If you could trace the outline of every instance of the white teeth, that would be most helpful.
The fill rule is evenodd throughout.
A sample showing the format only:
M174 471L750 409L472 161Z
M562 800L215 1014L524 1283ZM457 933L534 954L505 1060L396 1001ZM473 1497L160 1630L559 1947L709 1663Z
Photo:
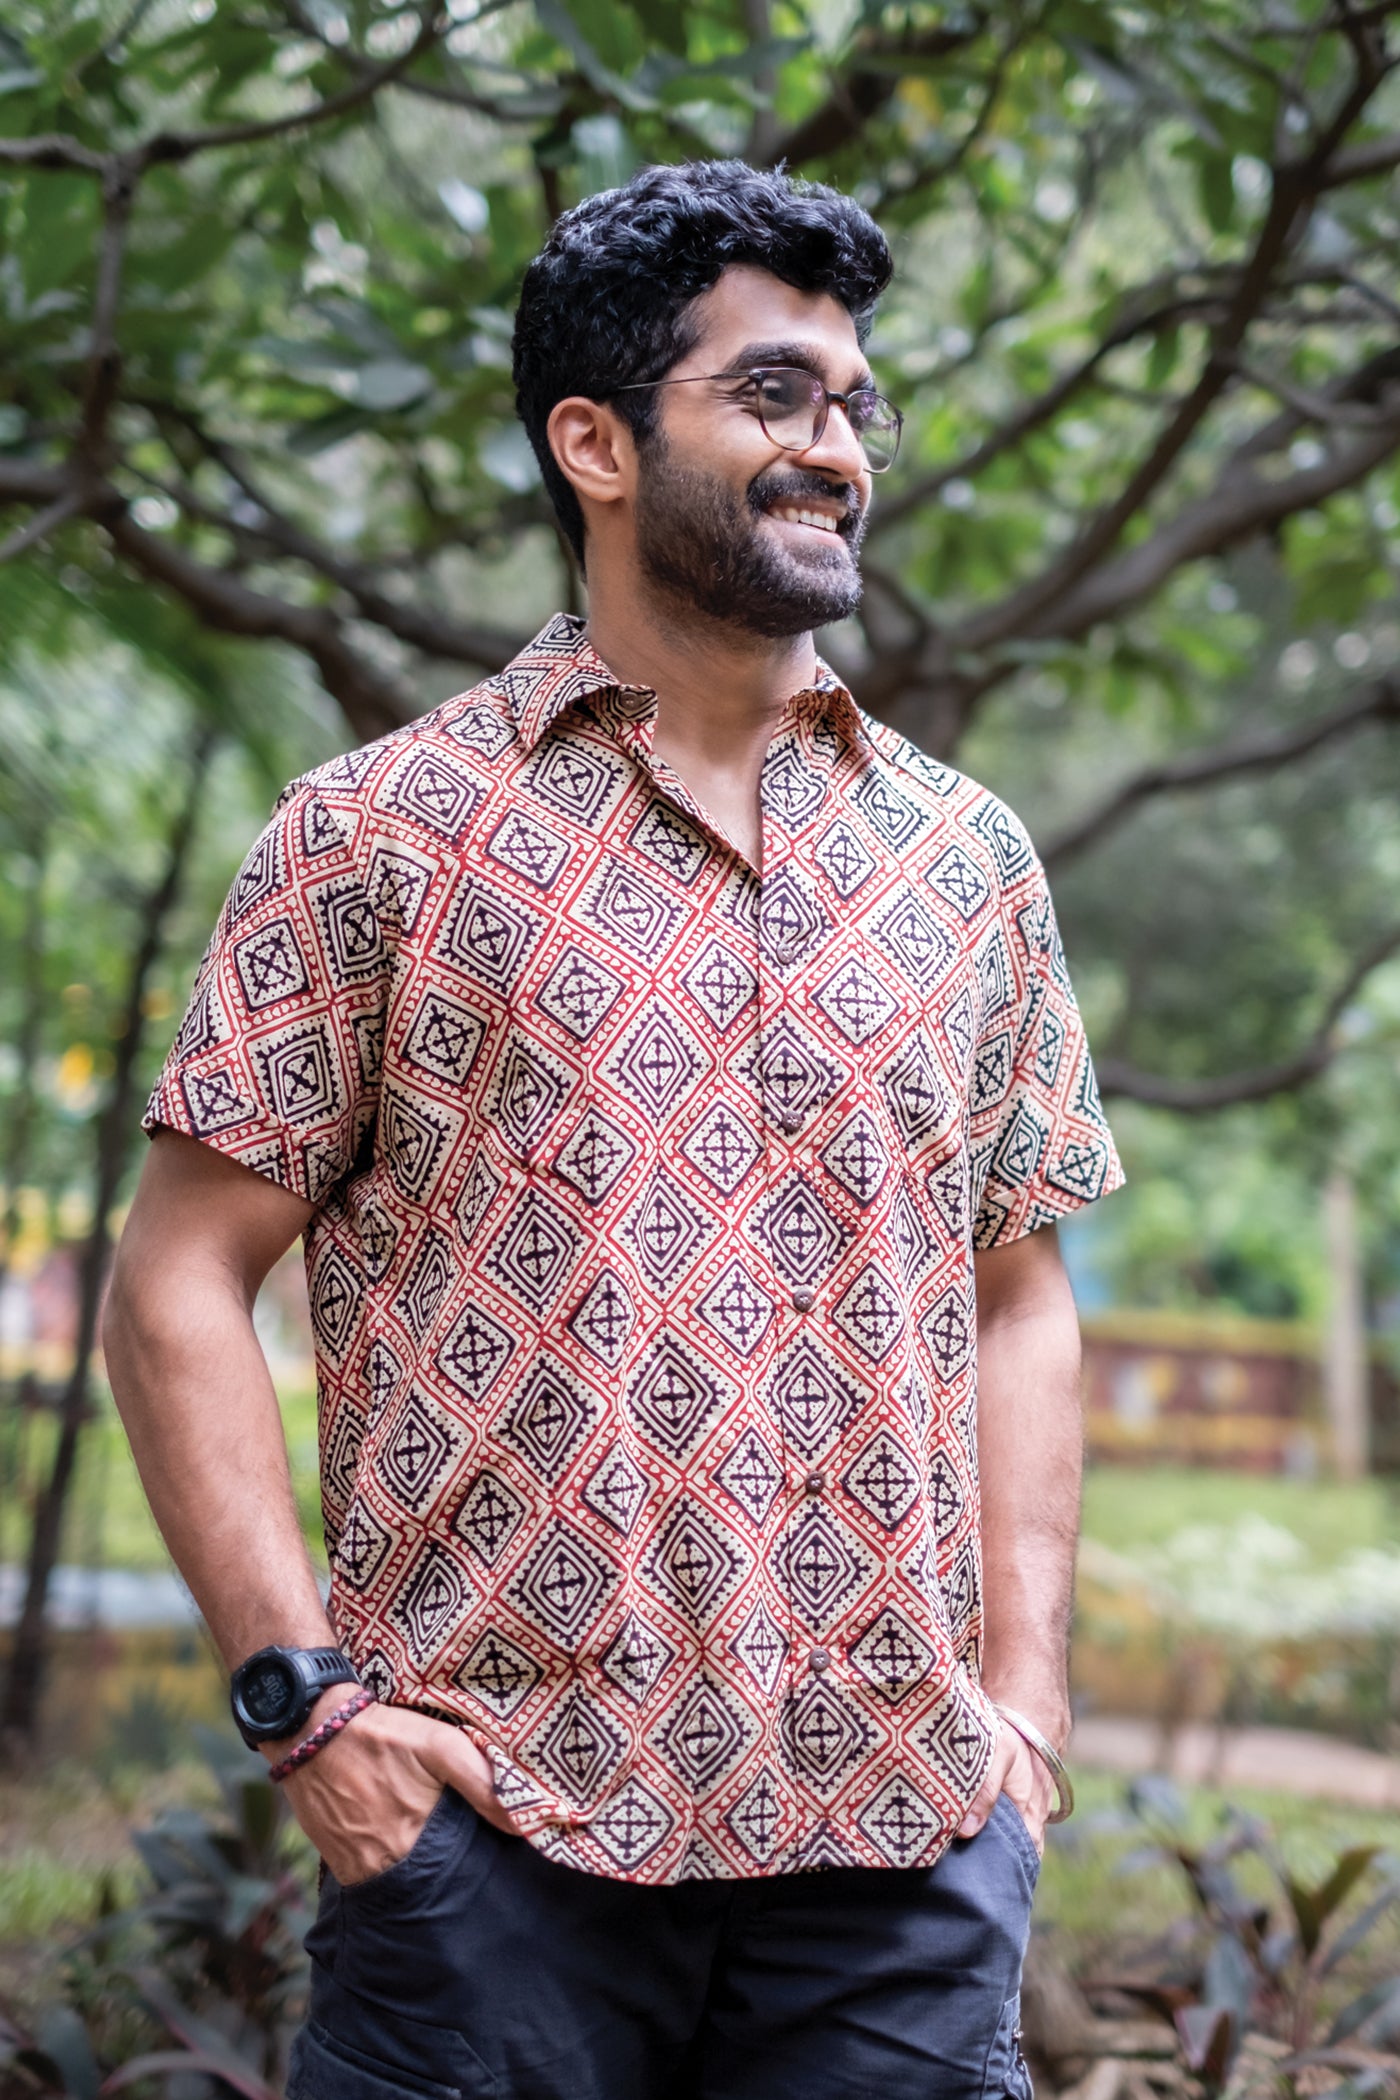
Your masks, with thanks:
M838 531L838 522L827 514L816 511L785 508L777 511L776 515L784 520L817 527L834 533Z

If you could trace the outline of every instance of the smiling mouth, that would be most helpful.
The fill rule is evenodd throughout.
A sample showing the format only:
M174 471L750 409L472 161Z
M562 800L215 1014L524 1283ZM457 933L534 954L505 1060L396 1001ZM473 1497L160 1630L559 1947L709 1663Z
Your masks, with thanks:
M827 512L788 504L773 506L769 515L783 522L812 527L834 536L840 536L841 520Z

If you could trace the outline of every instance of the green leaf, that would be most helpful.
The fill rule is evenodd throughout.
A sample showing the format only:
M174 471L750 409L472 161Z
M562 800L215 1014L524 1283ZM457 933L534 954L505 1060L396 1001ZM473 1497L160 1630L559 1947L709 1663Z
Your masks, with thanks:
M1217 153L1203 152L1196 156L1198 193L1203 213L1212 231L1220 235L1228 232L1233 224L1236 206L1236 196L1231 158Z
M1166 386L1178 361L1181 347L1181 331L1179 327L1165 328L1156 336L1148 359L1146 375L1148 385L1155 390Z
M1327 1921L1368 1869L1380 1849L1376 1844L1348 1849L1340 1855L1330 1875L1321 1883L1308 1887L1289 1877L1285 1877L1285 1886L1298 1926L1300 1940L1305 1956L1311 1958L1317 1948Z
M60 2071L68 2100L98 2100L101 2074L86 2027L77 2013L66 2005L48 2008L39 2018L37 2039L43 2052Z

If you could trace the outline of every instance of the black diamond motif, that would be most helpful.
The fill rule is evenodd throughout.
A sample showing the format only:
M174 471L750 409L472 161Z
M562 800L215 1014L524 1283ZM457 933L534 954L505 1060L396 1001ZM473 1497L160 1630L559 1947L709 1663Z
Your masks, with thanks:
M322 950L329 958L333 977L342 984L361 982L379 975L384 968L385 952L378 916L369 895L356 879L327 883L314 893L314 905L322 927Z
M842 898L849 898L868 880L877 865L868 850L848 824L839 820L827 828L815 846L813 856Z
M790 1650L790 1642L760 1597L754 1605L740 1630L728 1644L729 1651L737 1657L766 1698L771 1698Z
M711 940L679 980L719 1032L725 1033L739 1015L754 1003L758 994L757 978L750 966L720 940Z
M916 1743L929 1754L931 1762L944 1770L951 1771L961 1788L970 1793L980 1784L993 1747L991 1735L987 1725L966 1694L955 1689L915 1737Z
M660 799L652 799L629 835L629 843L668 874L686 886L694 882L710 857L710 849L701 834L677 812Z
M920 1331L929 1349L940 1378L946 1383L955 1378L968 1362L973 1347L973 1329L966 1298L957 1285L950 1285L920 1319Z
M488 1467L479 1471L467 1488L452 1519L452 1529L488 1567L496 1564L528 1513L525 1501L498 1471Z
M247 1007L253 1011L305 992L309 984L305 963L292 920L282 916L234 944L233 957Z
M636 1321L636 1308L622 1279L611 1269L604 1268L566 1324L587 1352L611 1368L620 1360Z
M805 824L824 800L828 791L827 784L819 771L806 761L794 739L786 735L771 742L762 768L760 793L764 809L775 814L790 833Z
M426 1235L403 1286L395 1301L396 1309L416 1340L420 1342L431 1327L456 1279L457 1267L445 1238L431 1229ZM390 1234L390 1249L392 1245L392 1230L382 1213L374 1212L374 1217ZM384 1274L384 1265L378 1264L377 1273ZM362 1231L362 1245L368 1244Z
M1028 837L1009 809L994 796L986 795L965 819L969 826L993 851L1001 878L1009 883L1014 881L1032 865L1033 854Z
M415 1512L421 1510L430 1499L463 1440L461 1432L416 1390L410 1390L381 1442L375 1458L375 1468L382 1483L402 1506Z
M879 1082L893 1118L911 1151L919 1147L945 1127L952 1108L938 1063L926 1043L917 1037L879 1073Z
M281 826L274 820L253 845L242 864L230 890L229 901L230 923L235 923L256 905L283 886L285 879ZM312 797L307 806L322 808L318 798ZM338 829L335 834L336 842L342 843Z
M205 1054L219 1043L227 1032L226 1018L218 995L216 979L212 975L197 984L178 1031L175 1043L175 1053L177 1061L185 1061Z
M879 771L872 767L868 769L850 798L872 828L884 842L898 852L927 827L928 820L921 810L901 795Z
M713 1471L713 1479L745 1512L756 1524L762 1525L782 1488L785 1476L782 1465L755 1427L749 1426Z
M892 1607L885 1608L850 1647L850 1659L863 1678L891 1705L900 1704L925 1682L936 1659L935 1650L908 1618Z
M567 1215L536 1190L526 1189L485 1258L485 1269L541 1319L555 1302L573 1266L582 1237Z
M782 1803L780 1784L775 1774L765 1765L722 1819L749 1856L766 1867L777 1853L781 1841Z
M899 1002L858 956L850 956L812 993L813 1001L847 1040L859 1047L882 1030L900 1011Z
M855 1501L887 1531L897 1530L917 1503L920 1486L918 1468L913 1458L888 1431L881 1429L869 1440L843 1476L843 1484Z
M837 1686L822 1676L807 1679L783 1714L784 1730L791 1761L798 1773L824 1794L834 1791L847 1771L863 1758L874 1738L872 1729Z
M486 1021L473 1010L442 992L429 990L421 1000L407 1034L403 1054L408 1063L456 1085L464 1084L473 1068L486 1032Z
M411 1096L394 1088L387 1088L382 1096L379 1121L382 1149L397 1188L412 1200L421 1200L433 1178L449 1136L460 1120L454 1114L439 1107L428 1107L421 1097Z
M695 1796L709 1792L740 1759L759 1731L751 1716L742 1707L736 1708L715 1679L702 1670L691 1680L685 1695L650 1739Z
M771 1379L769 1398L786 1438L810 1457L827 1444L868 1398L810 1338L803 1336L780 1360Z
M714 1614L752 1566L751 1556L695 1503L684 1499L670 1517L647 1555L646 1570L657 1591L669 1599L682 1615L699 1624Z
M247 1121L255 1114L254 1104L242 1095L231 1070L219 1069L202 1075L189 1072L181 1073L180 1082L193 1129L197 1134L207 1136Z
M970 1109L976 1117L990 1107L999 1105L1006 1095L1012 1076L1012 1040L1008 1031L1002 1031L995 1036L978 1043L974 1059L970 1089Z
M477 1640L455 1672L453 1680L460 1688L483 1703L501 1719L507 1719L518 1710L543 1678L543 1669L523 1648L498 1631L489 1628Z
M651 1484L622 1439L612 1444L582 1489L582 1500L597 1515L623 1536L629 1535L644 1503Z
M462 1311L436 1355L436 1365L457 1389L478 1400L484 1398L494 1384L516 1346L516 1338L479 1306L469 1303Z
M910 1866L942 1832L943 1825L938 1813L920 1790L901 1774L888 1779L864 1806L856 1819L857 1826L885 1858L898 1867Z
M726 1104L721 1102L712 1107L681 1141L681 1150L705 1179L725 1196L732 1195L761 1155L762 1147L751 1131Z
M650 962L654 956L668 949L682 913L653 883L638 876L633 870L615 861L591 890L581 909L595 927L618 945Z
M608 1680L639 1706L646 1700L665 1671L676 1658L676 1649L635 1613L629 1613L600 1660L600 1668Z
M733 1398L734 1387L721 1383L702 1361L673 1337L664 1336L646 1353L631 1383L626 1400L633 1417L650 1440L675 1456L684 1453L696 1440L700 1430L726 1398Z
M478 1151L463 1185L456 1207L456 1217L463 1243L470 1245L503 1184L503 1178L489 1162L484 1151Z
M702 1319L742 1357L751 1356L762 1342L774 1315L774 1302L750 1271L739 1260L731 1262L705 1296L699 1301L696 1309Z
M966 1161L959 1155L928 1171L925 1183L934 1206L954 1241L961 1241L966 1234L968 1223L968 1194Z
M354 1590L363 1591L369 1589L392 1548L395 1536L368 1509L361 1498L357 1497L350 1504L335 1550L335 1565L346 1583Z
M997 1179L1010 1187L1020 1187L1033 1180L1039 1168L1049 1137L1049 1126L1034 1113L1025 1101L1021 1101L1003 1131L992 1158L991 1171Z
M516 741L516 731L491 706L478 704L465 708L460 716L446 726L445 733L466 748L480 753L489 758L497 756Z
M528 792L588 827L592 828L622 775L622 767L592 750L581 738L557 733L545 744L526 771L524 783Z
M831 1619L852 1591L870 1571L871 1564L869 1556L822 1507L809 1505L794 1522L769 1559L802 1616L817 1627Z
M596 1404L564 1367L546 1354L533 1370L496 1427L495 1433L522 1455L543 1478L551 1481L559 1474L593 1418Z
M903 1301L897 1288L878 1263L870 1261L861 1269L833 1308L833 1317L838 1327L869 1360L879 1364L891 1353L905 1331L906 1319Z
M880 1193L889 1174L891 1163L888 1146L872 1116L865 1109L857 1108L841 1125L818 1155L828 1170L862 1208L868 1208Z
M797 1284L812 1284L830 1271L852 1234L830 1213L805 1177L794 1172L775 1188L750 1220L749 1228L767 1248L779 1272Z
M370 854L366 878L366 888L378 920L400 935L410 935L415 927L432 880L432 864L387 841L377 841Z
M342 1251L332 1241L316 1262L309 1284L309 1301L311 1320L317 1341L332 1361L339 1362L355 1333L364 1296L364 1280Z
M688 1095L707 1065L693 1037L677 1023L664 1007L657 1005L645 1011L603 1068L618 1089L636 1100L652 1118L660 1122Z
M929 1463L927 1487L930 1513L936 1537L941 1544L955 1530L965 1505L965 1494L956 1470L946 1452L937 1451Z
M967 1072L976 1039L976 1015L970 989L965 985L942 1011L938 1018L941 1032L953 1050L956 1069L963 1074Z
M293 1125L330 1119L341 1114L344 1103L336 1064L323 1023L317 1021L289 1031L256 1048L255 1056L262 1072L266 1096L270 1100L276 1120Z
M574 1688L535 1733L529 1746L533 1762L551 1775L566 1798L579 1803L596 1796L621 1761L627 1741L603 1710L579 1690Z
M482 793L462 766L438 751L418 749L400 764L377 797L382 806L412 818L433 832L453 842L459 838Z
M535 997L536 1006L566 1029L576 1040L586 1041L597 1031L625 990L622 977L577 947L566 948Z
M763 949L769 955L780 949L790 961L796 952L808 949L817 938L828 930L830 923L805 881L789 866L784 866L762 882L760 906L760 930Z
M662 1846L675 1828L677 1820L661 1798L638 1777L631 1779L602 1812L591 1820L588 1831L597 1843L626 1870L635 1871Z
M404 1374L404 1365L389 1345L380 1338L372 1344L366 1353L363 1364L363 1377L371 1397L365 1425L367 1430L375 1426L397 1391Z
M990 889L980 870L961 847L949 846L924 872L924 880L968 922L975 917L990 897Z
M625 1131L599 1109L588 1109L553 1160L553 1172L578 1191L589 1204L596 1204L606 1198L624 1177L637 1156L638 1148Z
M783 1115L803 1117L829 1097L839 1083L838 1069L822 1055L788 1015L784 1014L767 1031L757 1054L758 1073L766 1103Z
M900 1187L891 1206L888 1224L889 1234L898 1254L901 1271L910 1284L916 1284L942 1256L944 1249L924 1220L908 1187Z
M660 1292L667 1292L693 1264L700 1250L713 1235L714 1225L677 1181L660 1167L656 1168L621 1228L621 1237L632 1246L643 1275Z
M433 1541L424 1548L409 1579L390 1608L389 1615L402 1632L414 1660L421 1665L427 1662L446 1638L458 1628L476 1593L465 1573L443 1544Z
M512 1038L497 1069L493 1107L495 1120L501 1131L522 1154L528 1154L550 1131L573 1082L567 1070L537 1046L518 1036Z
M567 840L551 828L519 809L513 809L506 815L487 841L484 851L489 858L542 890L551 888L568 860L569 848Z
M500 990L509 991L542 930L543 921L533 912L505 897L501 892L468 876L458 878L454 903L435 945L435 952L448 963Z
M925 998L934 982L956 955L956 944L914 892L905 890L870 929L870 938L900 967L914 992Z
M618 1572L580 1531L556 1517L507 1589L511 1602L564 1645L573 1648L582 1640L618 1580Z

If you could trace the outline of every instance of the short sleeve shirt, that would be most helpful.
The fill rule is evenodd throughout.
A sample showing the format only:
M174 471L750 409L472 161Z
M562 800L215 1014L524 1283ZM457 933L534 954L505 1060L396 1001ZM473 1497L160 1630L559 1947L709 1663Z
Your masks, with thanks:
M559 617L505 671L402 731L322 767L290 787L236 879L146 1118L211 1145L316 1205L305 1242L317 1365L323 1505L336 1628L378 1696L461 1723L490 1754L500 1795L524 1836L557 1862L640 1883L761 1875L828 1864L929 1865L947 1845L986 1770L997 1726L979 1680L981 1625L973 1258L1116 1188L1120 1178L1041 870L1023 828L996 797L864 716L828 670L789 702L761 769L762 876L750 867L651 748L655 694L618 683L575 619Z

